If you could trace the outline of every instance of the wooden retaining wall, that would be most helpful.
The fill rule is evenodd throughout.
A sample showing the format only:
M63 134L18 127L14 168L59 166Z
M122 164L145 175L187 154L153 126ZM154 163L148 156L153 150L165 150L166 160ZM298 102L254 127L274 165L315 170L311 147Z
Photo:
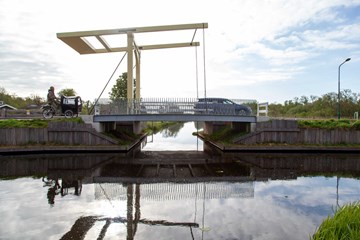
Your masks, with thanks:
M299 128L296 120L270 120L272 121L257 123L255 131L245 136L240 137L233 142L237 143L246 144L271 143L302 144L344 144L342 143L351 144L360 144L360 131L356 130L344 129L326 129L304 128Z
M91 124L82 124L71 122L49 122L48 128L0 128L0 145L15 145L38 144L42 144L49 143L65 145L113 145L118 143L115 140L97 132L92 128Z

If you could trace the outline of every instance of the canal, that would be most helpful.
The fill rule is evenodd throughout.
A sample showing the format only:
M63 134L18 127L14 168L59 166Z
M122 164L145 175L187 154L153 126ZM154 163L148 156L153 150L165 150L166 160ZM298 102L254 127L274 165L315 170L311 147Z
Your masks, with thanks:
M197 131L195 123L184 123L148 137L147 142L127 154L64 154L0 156L0 239L180 239L277 239L309 239L324 219L342 205L360 200L360 156L353 154L326 154L222 153L197 139L192 133Z

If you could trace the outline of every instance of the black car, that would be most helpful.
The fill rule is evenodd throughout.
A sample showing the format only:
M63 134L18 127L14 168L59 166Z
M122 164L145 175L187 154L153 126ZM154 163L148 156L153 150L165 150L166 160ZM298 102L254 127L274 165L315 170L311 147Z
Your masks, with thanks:
M252 112L251 108L247 106L238 104L228 99L222 98L200 98L195 104L194 109L195 113L205 113L227 115L236 115L249 116L253 113Z

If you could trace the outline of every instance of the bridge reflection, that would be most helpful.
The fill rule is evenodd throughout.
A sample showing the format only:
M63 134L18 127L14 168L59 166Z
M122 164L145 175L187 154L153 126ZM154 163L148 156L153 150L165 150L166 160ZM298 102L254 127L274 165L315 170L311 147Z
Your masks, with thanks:
M317 175L339 176L343 175L356 177L360 177L360 166L359 155L353 154L292 154L260 153L226 153L219 155L215 152L210 153L193 151L185 152L167 152L146 152L123 154L82 154L72 155L68 154L54 155L12 156L0 156L0 178L4 180L30 176L45 177L52 179L83 179L83 184L94 183L152 183L175 182L184 183L229 181L234 182L261 181L269 179L294 179L300 176Z

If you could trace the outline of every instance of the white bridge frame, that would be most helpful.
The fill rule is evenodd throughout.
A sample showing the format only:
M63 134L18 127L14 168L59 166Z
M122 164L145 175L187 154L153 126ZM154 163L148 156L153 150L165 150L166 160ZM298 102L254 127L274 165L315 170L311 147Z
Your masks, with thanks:
M195 30L194 37L197 29L203 29L208 28L208 23L196 23L194 24L168 25L158 26L140 27L126 28L102 30L71 32L57 33L57 37L80 54L93 54L100 53L123 52L127 52L127 99L140 99L140 60L141 50L163 49L168 48L191 47L200 45L200 42L193 42L194 36L191 42L176 43L149 45L137 45L136 43L134 34L139 33L182 30ZM117 35L120 34L127 34L127 46L121 47L113 47L108 44L104 37L107 35ZM94 36L103 47L104 48L96 48L85 38ZM135 55L136 69L136 92L134 97L133 85L134 87L133 78L134 80L133 67L134 57Z

